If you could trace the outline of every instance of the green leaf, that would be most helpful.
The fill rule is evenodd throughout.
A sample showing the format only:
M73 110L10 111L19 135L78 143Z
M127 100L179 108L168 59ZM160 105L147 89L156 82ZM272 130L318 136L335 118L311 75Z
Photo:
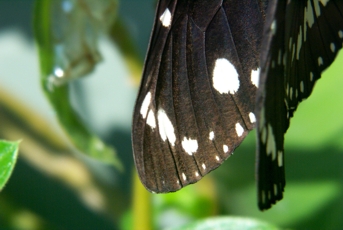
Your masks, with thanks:
M62 36L64 31L58 31L62 28L51 28L57 22L52 20L52 8L56 6L56 1L37 0L35 7L34 30L40 58L41 76L41 83L45 94L55 111L57 117L65 132L74 144L79 150L87 155L103 162L112 164L119 169L122 169L122 166L113 149L113 148L106 146L99 138L89 131L72 107L69 99L68 80L64 82L53 81L60 76L54 76L56 65L63 63L65 56L60 57L56 54L58 46L56 39L56 34ZM94 66L86 62L88 58L84 58L81 64L74 68L70 65L62 66L64 71L64 67L69 71L71 78L72 78L82 75L92 70ZM75 33L69 31L70 35L74 35L77 37L83 37L73 34ZM84 68L85 64L90 65L88 68ZM98 52L93 50L91 55ZM68 64L70 60L67 57Z
M217 230L226 229L253 230L273 230L280 229L268 223L253 219L248 218L236 217L218 217L216 218L211 218L199 221L179 227L168 229L171 230L191 230L189 229L196 230L206 230L217 229Z
M10 177L16 162L18 154L18 150L19 142L10 142L8 141L0 140L0 191L2 190L9 179Z

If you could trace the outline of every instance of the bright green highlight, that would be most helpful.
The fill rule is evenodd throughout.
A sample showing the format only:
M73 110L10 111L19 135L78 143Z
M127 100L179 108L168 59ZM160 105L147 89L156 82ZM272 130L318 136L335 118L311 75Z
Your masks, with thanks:
M9 179L11 175L15 165L17 158L18 154L19 142L12 142L1 140L0 141L0 191L2 190Z

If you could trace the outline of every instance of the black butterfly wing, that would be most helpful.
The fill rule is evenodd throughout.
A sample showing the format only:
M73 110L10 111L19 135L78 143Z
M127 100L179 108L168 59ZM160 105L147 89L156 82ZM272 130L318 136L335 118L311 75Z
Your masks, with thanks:
M320 78L321 74L333 61L342 45L343 39L343 1L337 0L322 1L318 0L304 1L282 1L272 0L269 4L264 32L264 38L262 46L260 83L257 95L257 106L256 110L258 135L257 163L258 203L260 209L267 209L278 200L282 199L282 195L285 184L284 159L284 135L289 126L289 121L300 102L310 95L316 81Z
M158 193L175 191L191 183L195 183L206 174L220 165L235 149L254 126L255 120L254 111L258 66L263 25L263 4L259 1L188 0L188 1L160 0L157 8L155 21L138 97L135 106L132 131L134 158L140 179L146 188L150 191Z

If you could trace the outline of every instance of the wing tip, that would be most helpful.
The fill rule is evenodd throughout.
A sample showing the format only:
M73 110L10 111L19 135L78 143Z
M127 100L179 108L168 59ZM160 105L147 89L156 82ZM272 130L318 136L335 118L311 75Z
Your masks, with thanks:
M282 190L274 195L273 191L268 190L268 192L266 191L267 192L260 191L258 195L258 208L262 211L268 210L269 209L279 201L281 201L283 198L283 194L284 190L282 187Z

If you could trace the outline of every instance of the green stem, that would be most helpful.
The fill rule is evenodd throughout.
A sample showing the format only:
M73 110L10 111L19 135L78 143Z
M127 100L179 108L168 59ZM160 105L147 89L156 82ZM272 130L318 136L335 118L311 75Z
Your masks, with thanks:
M136 170L134 170L133 187L133 219L134 221L133 226L133 230L149 230L153 229L152 218L152 213L151 194L144 188L139 179Z

